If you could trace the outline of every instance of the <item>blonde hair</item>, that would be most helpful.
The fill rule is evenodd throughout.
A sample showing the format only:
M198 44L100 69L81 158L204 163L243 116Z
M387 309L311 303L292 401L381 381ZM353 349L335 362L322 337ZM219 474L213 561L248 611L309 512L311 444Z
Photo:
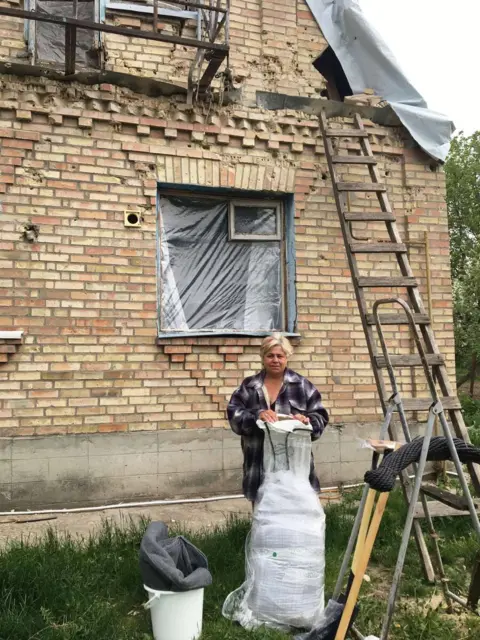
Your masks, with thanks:
M260 350L260 354L262 359L275 347L280 347L283 351L288 359L293 353L293 349L288 339L284 337L281 333L276 332L271 335L266 337L262 342Z

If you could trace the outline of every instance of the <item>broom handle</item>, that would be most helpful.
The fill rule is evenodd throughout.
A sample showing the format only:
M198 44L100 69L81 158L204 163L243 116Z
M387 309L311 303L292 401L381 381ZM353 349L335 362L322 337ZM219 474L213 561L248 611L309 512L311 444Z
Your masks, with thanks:
M357 536L357 540L351 568L353 574L356 574L357 568L358 558L363 550L365 542L369 524L375 501L376 491L370 488L367 496L360 526L359 532Z
M387 503L390 494L386 492L380 494L362 551L361 555L358 559L354 578L343 612L335 638L335 640L345 640L354 608L370 558L374 544Z

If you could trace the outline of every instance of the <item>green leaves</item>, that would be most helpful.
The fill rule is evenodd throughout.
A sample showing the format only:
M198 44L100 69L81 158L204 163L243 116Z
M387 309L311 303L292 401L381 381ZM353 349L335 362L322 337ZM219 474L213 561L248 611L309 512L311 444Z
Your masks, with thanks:
M468 368L473 355L480 355L480 131L466 138L461 134L452 141L450 153L445 164L448 215L451 249L451 261L453 281L455 331L457 364L461 368Z
M471 258L479 251L480 237L480 131L468 137L460 135L452 141L451 149L445 165L448 214L451 244L452 266L452 272L454 279L461 278L469 272Z

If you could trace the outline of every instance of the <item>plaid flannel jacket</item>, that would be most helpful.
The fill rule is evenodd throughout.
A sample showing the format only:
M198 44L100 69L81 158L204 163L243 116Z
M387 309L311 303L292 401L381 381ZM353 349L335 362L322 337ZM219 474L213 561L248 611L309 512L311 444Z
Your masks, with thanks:
M255 501L258 490L264 479L263 460L264 432L257 426L256 422L260 413L269 408L262 389L264 381L264 372L246 378L241 385L233 394L227 408L228 420L233 431L241 437L242 450L244 455L243 476L243 491L246 498ZM307 416L313 429L312 440L319 438L328 422L328 414L321 402L321 395L312 383L304 377L287 368L284 375L284 384L275 403L275 412L289 415L300 414ZM312 454L310 474L310 482L313 488L318 491L320 487L315 471Z

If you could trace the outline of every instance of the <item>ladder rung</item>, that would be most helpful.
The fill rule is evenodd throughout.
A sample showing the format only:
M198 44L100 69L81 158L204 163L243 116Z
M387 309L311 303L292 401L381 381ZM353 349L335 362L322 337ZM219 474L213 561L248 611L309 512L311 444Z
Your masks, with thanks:
M404 409L407 411L428 411L433 403L432 398L422 397L402 399ZM440 400L444 409L447 410L461 409L461 403L457 397L441 397Z
M340 192L386 192L386 187L384 184L371 182L367 183L338 182L337 187Z
M398 254L407 252L407 248L405 244L401 243L383 242L376 243L372 242L351 242L350 247L352 253L391 253Z
M382 325L408 325L409 323L407 317L405 313L392 314L380 314L379 317ZM413 314L414 320L416 324L423 325L430 324L430 317L426 314ZM367 314L366 318L368 325L375 325L375 320L373 314Z
M370 288L409 287L418 287L417 282L415 278L411 277L359 277L357 281L359 287L364 288Z
M357 164L376 165L377 161L374 156L356 155L337 155L332 157L332 162L335 164Z
M387 221L394 222L396 219L393 213L389 212L383 212L359 212L355 213L349 212L344 212L344 217L347 222L353 222L358 221L358 222L381 221Z
M431 518L443 517L457 517L468 516L469 512L464 510L462 511L457 510L442 504L438 502L428 501L429 510L429 514ZM419 519L425 518L425 515L422 503L418 502L415 507L414 518ZM476 504L478 513L479 506Z
M466 498L462 495L455 494L441 489L434 485L428 484L422 484L422 492L426 495L450 507L459 511L463 511L468 510L468 504Z
M364 138L368 137L368 132L360 129L342 129L327 129L325 132L326 136L331 138L338 137L353 137Z
M390 360L393 367L422 367L422 362L420 356L415 354L408 354L404 355L391 355ZM426 354L426 359L429 366L441 365L444 364L444 357L440 354ZM386 368L386 360L384 356L376 356L375 360L378 368Z

